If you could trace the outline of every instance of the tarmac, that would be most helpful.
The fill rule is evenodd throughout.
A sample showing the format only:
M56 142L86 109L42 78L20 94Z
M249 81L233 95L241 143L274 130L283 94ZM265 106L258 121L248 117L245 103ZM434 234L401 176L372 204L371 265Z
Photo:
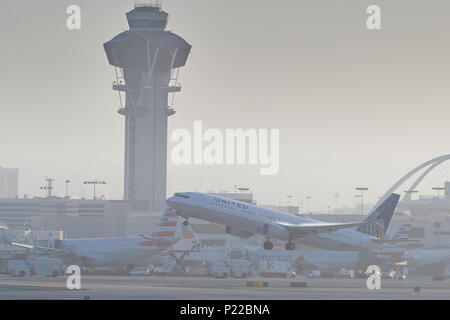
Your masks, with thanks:
M57 300L62 299L98 299L103 300L108 299L195 300L333 300L370 300L374 299L391 300L430 299L450 299L450 280L442 281L434 281L428 278L399 280L381 279L381 289L368 289L366 285L366 279L309 279L299 276L295 279L258 278L244 279L220 279L209 277L169 277L147 276L104 276L90 275L81 277L81 290L70 290L66 288L67 276L60 276L55 278L39 277L13 277L5 275L0 275L0 299L4 300L45 299ZM268 281L268 287L247 287L247 281ZM291 287L291 282L306 282L308 287Z

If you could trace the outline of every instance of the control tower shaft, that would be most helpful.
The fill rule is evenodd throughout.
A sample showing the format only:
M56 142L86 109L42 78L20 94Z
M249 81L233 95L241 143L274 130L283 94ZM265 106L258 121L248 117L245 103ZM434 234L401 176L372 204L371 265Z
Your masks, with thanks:
M113 84L113 89L119 91L119 96L125 94L118 112L125 117L125 161L124 184L124 199L142 201L149 210L163 210L166 206L167 152L167 117L174 114L174 110L168 103L168 94L180 91L180 87L177 82L172 85L174 75L178 74L178 68L184 66L188 57L191 47L184 39L166 30L168 14L158 6L136 6L136 7L126 14L130 30L119 34L104 44L105 51L110 64L116 67L117 80Z

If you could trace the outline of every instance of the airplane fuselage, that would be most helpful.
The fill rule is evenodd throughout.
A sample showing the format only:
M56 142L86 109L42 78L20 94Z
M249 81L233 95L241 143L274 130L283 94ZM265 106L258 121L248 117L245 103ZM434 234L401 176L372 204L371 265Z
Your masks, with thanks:
M173 243L168 239L167 244L157 246L155 242L141 237L120 237L118 238L94 238L61 240L59 249L64 251L67 256L66 260L72 260L80 263L84 266L110 266L129 265L136 264L166 249Z
M233 200L213 195L209 195L189 192L173 196L167 200L168 204L182 216L195 218L221 224L239 230L244 230L256 234L267 236L267 230L268 226L273 226L274 231L270 237L284 241L295 240L307 245L323 249L351 251L360 250L369 250L375 248L380 248L378 244L373 242L374 237L358 231L354 228L342 229L332 232L322 232L313 234L309 234L297 239L292 239L287 231L276 223L280 222L295 225L301 224L305 225L318 223L319 221L300 215L294 215Z

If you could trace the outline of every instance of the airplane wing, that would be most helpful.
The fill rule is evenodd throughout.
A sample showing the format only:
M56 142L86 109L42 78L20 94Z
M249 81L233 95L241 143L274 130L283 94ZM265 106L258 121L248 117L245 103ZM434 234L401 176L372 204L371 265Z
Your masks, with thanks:
M60 249L51 248L47 247L37 246L20 243L12 242L8 243L14 246L37 251L37 252L41 252L45 255L51 255L52 257L56 257L61 259L64 261L70 261L76 257L77 255L73 253L70 253ZM84 259L89 260L90 258L91 257L87 257Z
M281 226L287 229L290 235L294 237L301 237L311 233L331 232L336 231L340 229L343 229L357 227L370 223L370 221L364 221L366 222L348 223L310 223L298 225L280 222L276 223L276 224Z
M63 250L46 247L35 246L31 245L24 244L22 243L10 242L10 246L11 245L28 249L32 249L40 251L43 251L51 253L60 252L64 252Z

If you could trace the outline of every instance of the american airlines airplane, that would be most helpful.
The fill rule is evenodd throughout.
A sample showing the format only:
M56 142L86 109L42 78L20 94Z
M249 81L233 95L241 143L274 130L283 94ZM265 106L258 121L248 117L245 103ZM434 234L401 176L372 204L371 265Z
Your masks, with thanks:
M255 247L245 247L242 249L247 259L257 262L264 261L281 261L289 263L300 270L311 270L338 271L344 268L353 270L364 271L370 265L384 265L393 268L406 262L404 247L411 244L411 240L404 237L409 225L405 224L394 234L392 240L387 240L387 246L381 249L362 251L344 251L307 249L299 250L287 251L279 249L277 250L266 250Z
M107 266L125 266L129 268L167 249L180 239L175 234L179 218L176 212L169 208L163 214L154 232L150 236L145 235L110 238L91 238L56 240L53 247L41 247L18 243L10 243L13 245L30 249L57 257L61 259L67 264L76 264L84 267Z
M190 217L225 225L227 233L244 238L248 238L255 234L265 236L264 248L268 250L274 248L270 238L286 241L285 250L294 250L296 240L311 246L331 250L370 250L381 246L380 242L388 226L398 202L400 195L393 194L379 206L372 211L364 222L350 223L329 223L315 220L303 215L294 215L270 209L260 207L246 203L218 196L194 192L176 193L167 200L168 205L186 219Z
M364 254L367 252L345 251L321 250L314 249L312 250L266 250L259 248L247 247L243 249L247 258L254 263L267 262L284 262L296 267L299 271L311 270L338 271L344 268L347 269L362 270L366 264L376 264L374 263L369 263L368 256ZM376 262L376 255L370 255L371 261Z
M407 268L417 269L421 273L425 275L430 275L434 277L448 277L450 274L450 249L446 248L426 248L422 249L417 249L409 250L404 253L402 257L407 261Z

